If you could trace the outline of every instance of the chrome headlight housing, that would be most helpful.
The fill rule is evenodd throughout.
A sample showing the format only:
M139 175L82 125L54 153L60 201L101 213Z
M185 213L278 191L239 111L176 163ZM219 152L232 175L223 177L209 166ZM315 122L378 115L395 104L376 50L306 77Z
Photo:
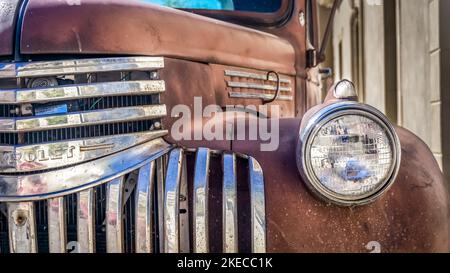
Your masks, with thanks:
M320 197L330 203L347 206L363 205L372 202L386 191L393 183L399 170L401 157L401 149L399 139L392 125L382 113L370 106L353 102L342 102L326 106L313 115L302 129L300 133L300 141L297 148L297 166L309 188Z

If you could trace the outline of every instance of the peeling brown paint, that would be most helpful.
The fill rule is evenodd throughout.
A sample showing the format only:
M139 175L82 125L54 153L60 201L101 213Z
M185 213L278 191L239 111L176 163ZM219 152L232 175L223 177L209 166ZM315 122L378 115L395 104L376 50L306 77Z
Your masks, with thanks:
M83 1L81 5L67 5L67 3L53 0L31 0L25 12L21 48L21 52L25 54L79 54L79 40L83 41L83 54L124 54L157 55L169 56L207 63L216 63L263 69L270 67L279 72L289 74L295 74L295 67L294 48L285 40L270 34L198 15L164 7L147 5L134 1L108 0L106 6L104 1L99 0ZM74 29L79 37L73 34Z
M14 33L15 23L14 21L16 10L17 12L19 0L0 0L0 56L13 55L13 47Z

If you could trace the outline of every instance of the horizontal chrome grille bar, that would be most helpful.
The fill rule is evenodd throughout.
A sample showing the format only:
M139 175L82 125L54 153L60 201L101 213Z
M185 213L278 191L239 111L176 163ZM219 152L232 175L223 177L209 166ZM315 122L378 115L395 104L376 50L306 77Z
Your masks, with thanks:
M274 94L255 93L233 92L229 92L229 97L232 98L254 99L259 99L268 100L273 99L274 95ZM286 101L291 101L293 100L293 96L278 95L277 100Z
M277 86L273 85L269 85L253 83L243 82L234 82L230 81L228 82L227 83L228 87L236 88L253 89L263 90L270 91L275 91L277 90ZM290 92L292 91L291 87L287 87L281 86L280 89L281 92Z
M51 198L69 194L91 188L113 179L142 166L156 159L165 154L171 149L171 145L160 139L156 139L120 152L100 158L93 162L88 162L80 164L67 168L38 174L26 175L0 175L0 202L27 200L39 200Z
M10 146L0 146L0 171L4 173L25 172L43 170L76 164L91 160L126 149L145 142L167 135L168 130L159 130L157 131L152 131L128 134L100 137L82 139L71 141L65 141L53 142L36 145Z
M277 82L277 78L273 76L270 76L268 80L266 74L260 74L248 72L241 71L225 70L225 76L235 77L252 79L259 80L263 80L268 81ZM290 84L292 80L284 78L280 78L280 83L283 83Z
M95 97L130 95L140 95L161 93L165 91L165 81L157 81L147 80L145 81L130 81L112 82L72 85L58 86L60 87L40 88L19 89L9 90L1 90L0 95L0 103L7 103L11 104L22 103L40 103L67 100L71 100Z
M164 59L160 57L121 57L119 58L108 58L86 59L81 59L54 61L13 63L0 63L0 78L31 77L38 77L70 74L93 73L119 71L142 70L150 70L164 68Z
M166 105L151 105L149 106L142 106L118 108L74 113L61 115L52 115L39 117L4 119L0 119L0 132L20 132L35 131L51 129L72 127L79 126L110 123L160 118L166 116Z

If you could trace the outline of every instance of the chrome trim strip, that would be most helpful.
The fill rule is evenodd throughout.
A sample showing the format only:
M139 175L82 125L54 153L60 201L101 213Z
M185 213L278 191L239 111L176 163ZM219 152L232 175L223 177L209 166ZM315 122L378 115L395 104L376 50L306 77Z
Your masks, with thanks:
M274 94L255 93L239 92L229 92L229 97L232 98L254 99L261 99L266 100L273 99ZM277 99L275 100L287 101L291 101L293 100L293 96L291 96L279 95Z
M93 188L77 193L77 253L94 253L95 251L95 193Z
M162 139L156 139L117 153L92 161L67 168L39 174L14 176L0 175L0 202L28 200L40 200L49 198L58 197L90 188L111 180L138 168L156 159L165 154L171 149L171 145L167 143Z
M136 187L135 200L135 232L135 248L137 253L153 253L153 237L152 233L153 229L153 216L152 211L154 199L155 177L155 162L152 161L139 169L138 179Z
M106 58L80 59L53 61L32 62L12 63L6 63L0 64L0 78L27 77L39 77L57 75L71 74L108 72L115 71L144 70L152 70L159 69L164 67L164 58L160 57L119 57L117 58Z
M265 74L260 74L248 72L231 70L225 70L225 76L235 77L246 78L252 79L261 80L267 81L267 75ZM280 78L280 82L282 83L291 84L291 80L287 78ZM277 81L276 77L272 77L274 76L271 77L270 76L268 81L277 82Z
M37 131L51 129L100 124L119 122L143 120L146 119L156 119L167 115L165 105L151 105L145 106L128 107L108 109L73 113L60 115L52 115L40 117L4 119L0 119L0 131L5 132L16 132Z
M210 154L209 148L199 148L197 151L196 156L193 187L193 226L193 249L194 253L209 253L209 240L208 217L208 208L209 186L209 176Z
M265 196L264 183L263 172L261 167L259 163L253 158L249 157L248 161L249 165L250 196L251 216L251 247L252 253L266 253L266 229L265 206Z
M164 252L164 240L163 236L164 232L164 205L165 181L167 161L167 155L164 155L157 159L156 160L156 170L157 180L156 185L157 205L158 203L157 212L157 221L159 224L156 229L159 235L159 252L162 253Z
M0 79L5 78L12 78L16 77L16 64L14 63L1 63L0 61Z
M171 151L167 167L167 174L165 183L164 202L164 223L163 221L164 228L163 239L164 237L163 248L165 253L179 253L179 209L180 187L181 174L183 158L183 149L178 148Z
M36 253L37 251L36 218L35 218L34 203L30 202L24 202L20 203L7 203L8 213L9 231L9 235L10 253Z
M180 184L179 210L179 253L191 253L190 242L191 234L189 220L189 197L187 177L187 166L184 154L183 155Z
M48 212L48 227L49 245L49 249L50 253L65 253L67 248L66 220L65 202L63 197L59 197L47 200Z
M222 162L223 166L223 198L222 202L223 232L223 253L238 253L238 226L237 203L237 187L236 164L236 154L224 154Z
M259 84L255 83L239 82L229 82L231 81L227 82L228 87L235 88L255 89L262 90L272 91L276 91L277 90L277 86L271 85ZM287 87L281 86L280 89L281 92L291 92L292 90L292 88L291 87Z
M16 89L12 90L0 90L0 103L16 104L17 103L40 103L75 99L110 96L131 95L157 94L165 91L165 81L142 80L144 81L130 81L110 82L86 84L74 85L68 85L56 87L44 88Z
M124 177L122 176L111 181L107 183L106 216L105 223L106 221L106 235L107 253L122 253L124 250L124 241L123 218L124 197L123 193L124 187Z
M70 141L65 141L53 142L37 145L11 146L0 146L0 172L5 173L24 172L51 169L80 163L98 158L121 151L139 144L167 135L168 131L164 130L159 131L143 132L129 134L89 138Z

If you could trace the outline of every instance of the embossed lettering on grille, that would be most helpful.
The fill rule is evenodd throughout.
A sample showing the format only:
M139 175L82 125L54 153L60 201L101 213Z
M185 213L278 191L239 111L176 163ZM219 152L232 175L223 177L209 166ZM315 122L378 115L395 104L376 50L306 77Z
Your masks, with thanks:
M165 92L165 82L159 79L159 70L164 68L164 59L159 57L124 57L116 58L82 59L53 61L18 63L0 63L0 173L18 173L47 170L79 163L113 153L167 134L161 123L161 118L166 115L166 106L160 103L160 93Z
M213 252L254 252L261 253L266 251L266 230L264 180L261 166L254 158L232 153L214 151L204 148L189 151L178 148L172 148L160 140L154 140L142 147L147 154L137 153L133 148L128 152L132 154L129 158L123 155L134 167L113 175L105 171L103 175L110 178L94 185L77 190L70 189L64 193L19 196L7 198L2 195L0 205L0 252L114 252L163 253L194 252L198 253ZM103 159L109 164L113 164L124 159ZM54 181L47 181L49 189ZM102 158L98 165L103 166ZM133 160L140 163L135 165ZM56 172L52 176L60 175Z

